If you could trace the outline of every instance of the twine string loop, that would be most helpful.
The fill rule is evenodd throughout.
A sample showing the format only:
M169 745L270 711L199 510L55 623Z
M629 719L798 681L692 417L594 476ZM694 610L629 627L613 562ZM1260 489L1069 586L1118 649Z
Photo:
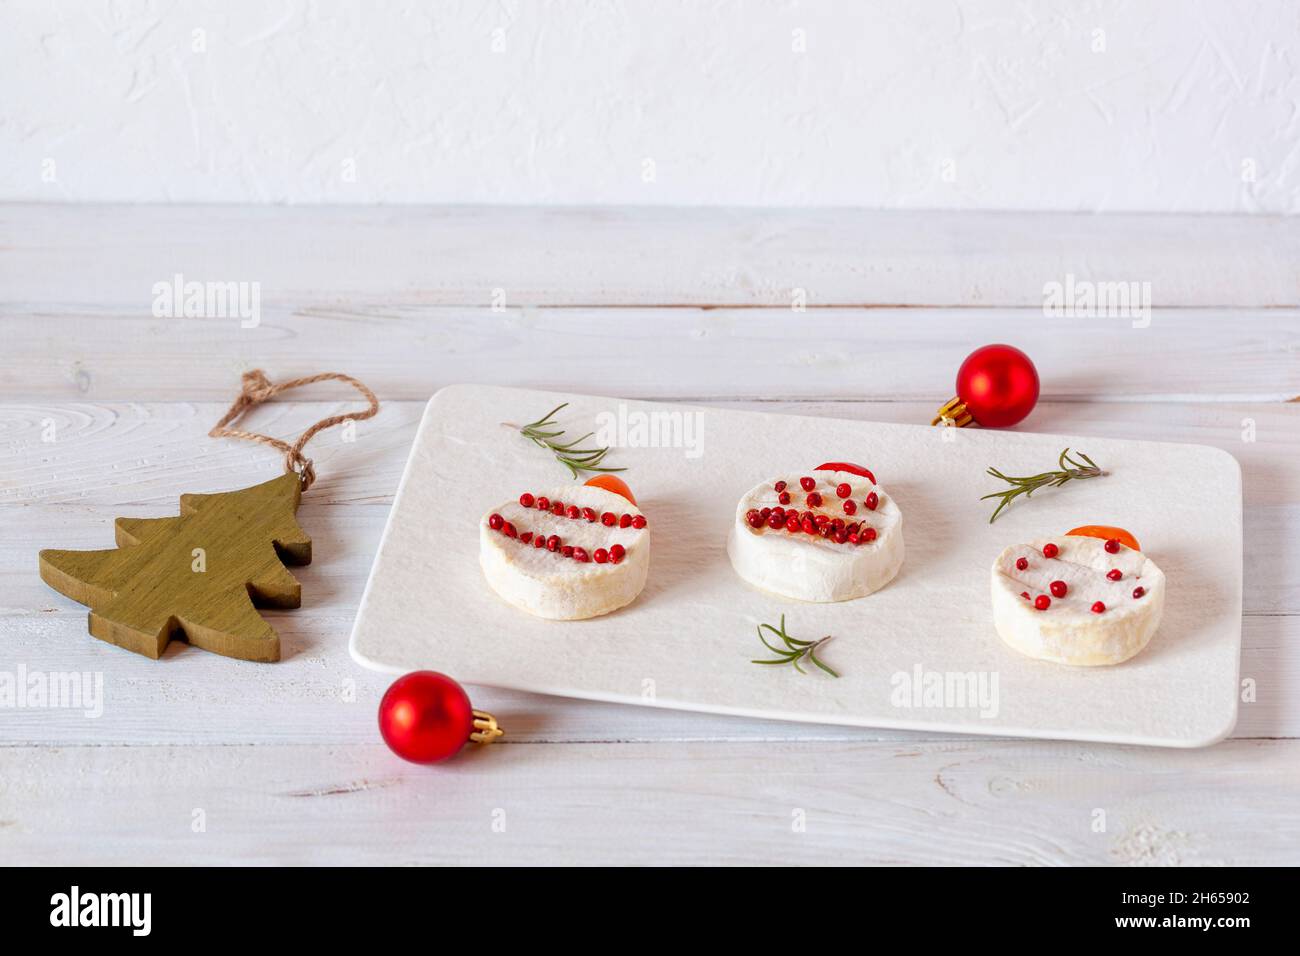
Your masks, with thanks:
M310 487L316 477L312 461L303 454L303 448L320 431L347 421L360 421L373 417L379 410L378 398L366 385L353 377L338 372L326 372L274 384L260 368L243 373L241 392L229 409L209 433L210 437L225 437L246 440L274 447L285 453L285 469L299 475L304 491ZM285 391L326 380L344 381L354 387L367 401L368 407L363 410L327 417L312 425L292 444L271 436L229 427L249 410Z

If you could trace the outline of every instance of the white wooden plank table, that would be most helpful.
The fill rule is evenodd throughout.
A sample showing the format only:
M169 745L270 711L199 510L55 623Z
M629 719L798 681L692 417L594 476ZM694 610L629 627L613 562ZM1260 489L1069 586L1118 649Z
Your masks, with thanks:
M1293 220L806 212L160 208L0 206L0 669L102 672L105 710L96 720L68 710L0 708L0 859L16 863L322 863L765 862L1210 864L1300 863L1300 361L1300 229ZM503 383L897 422L923 422L950 393L956 365L978 343L1011 340L1033 355L1044 378L1044 400L1025 428L1211 444L1232 452L1244 466L1246 549L1242 675L1255 683L1233 738L1208 750L1181 752L797 725L588 703L471 688L476 705L494 711L511 731L503 743L431 770L403 764L378 742L374 710L386 682L348 659L347 633L423 403L436 388L455 381ZM277 473L274 453L205 436L251 366L279 379L333 368L372 384L385 406L348 444L326 432L310 448L320 475L300 514L316 545L300 611L269 613L285 641L285 660L273 666L234 662L174 645L161 663L136 657L85 635L85 611L41 584L34 559L40 547L107 547L114 516L173 513L179 492L235 488ZM1147 329L1125 318L1045 319L1041 287L1070 273L1081 279L1151 281L1156 309ZM233 319L153 317L151 286L180 272L188 279L261 282L261 324L245 330ZM258 411L256 425L281 437L349 404L342 392L319 387ZM804 289L809 311L789 309L793 289Z

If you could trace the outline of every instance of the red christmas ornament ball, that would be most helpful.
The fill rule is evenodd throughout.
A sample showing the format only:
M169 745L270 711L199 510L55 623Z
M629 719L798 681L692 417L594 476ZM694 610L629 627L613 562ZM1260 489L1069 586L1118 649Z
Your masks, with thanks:
M406 675L395 681L386 692L379 706L379 728L384 741L395 754L413 763L430 764L444 760L456 754L465 745L474 729L474 715L468 695L457 682L444 674L432 671L418 671Z
M956 393L976 422L985 427L1007 427L1022 421L1035 406L1039 395L1039 379L1034 364L1024 352L1010 345L994 344L977 349L968 356L959 369L956 381Z

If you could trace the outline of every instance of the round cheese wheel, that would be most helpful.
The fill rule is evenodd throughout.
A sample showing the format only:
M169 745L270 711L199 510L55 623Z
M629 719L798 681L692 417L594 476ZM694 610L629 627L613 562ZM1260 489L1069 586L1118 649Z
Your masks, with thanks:
M572 486L528 493L534 502L528 507L515 499L485 513L480 522L480 564L488 584L508 603L538 617L559 620L577 620L603 615L631 603L642 591L648 575L650 544L647 520L642 511L620 495L598 487Z
M848 471L811 471L803 475L778 476L757 485L739 500L728 544L728 554L737 575L754 586L781 596L812 602L837 602L862 597L881 588L896 576L904 557L902 514L892 497L867 477ZM783 522L774 528L768 523L773 512L797 517L798 529ZM766 508L769 519L755 526L754 511L761 516ZM789 494L789 503L781 504L781 493Z
M1146 647L1161 621L1165 594L1165 574L1144 554L1116 542L1114 552L1108 551L1106 541L1093 537L1063 535L1005 548L993 563L991 575L993 616L997 633L1008 646L1030 657L1062 664L1089 666L1118 664L1133 657Z

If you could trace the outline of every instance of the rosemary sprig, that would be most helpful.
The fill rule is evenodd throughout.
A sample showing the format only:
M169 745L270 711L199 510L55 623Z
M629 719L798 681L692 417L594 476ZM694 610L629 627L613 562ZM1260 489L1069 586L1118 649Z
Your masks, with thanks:
M1028 498L1037 490L1044 487L1057 487L1071 480L1081 480L1108 475L1085 454L1078 452L1078 460L1070 457L1070 450L1067 446L1058 459L1058 470L1050 471L1031 476L1017 477L1008 476L992 466L987 469L987 474L1010 484L1010 488L983 496L981 500L996 498L1002 499L988 521L991 525L1000 513L1017 497L1023 494Z
M777 665L791 664L802 674L808 673L799 665L801 661L810 662L835 678L841 676L816 656L817 649L833 638L829 635L816 641L806 641L794 639L786 633L784 614L779 629L766 623L758 625L757 631L760 641L770 650L779 656L774 659L751 660L752 663ZM770 631L784 642L785 648L775 646L768 641L764 635L764 629Z
M523 435L539 446L550 450L559 462L566 466L574 478L579 477L580 472L619 472L627 469L603 467L601 463L609 451L609 447L591 448L578 447L596 433L590 432L579 438L566 442L560 440L565 433L563 429L549 430L555 425L554 416L569 404L563 402L539 420L522 426L513 426Z

